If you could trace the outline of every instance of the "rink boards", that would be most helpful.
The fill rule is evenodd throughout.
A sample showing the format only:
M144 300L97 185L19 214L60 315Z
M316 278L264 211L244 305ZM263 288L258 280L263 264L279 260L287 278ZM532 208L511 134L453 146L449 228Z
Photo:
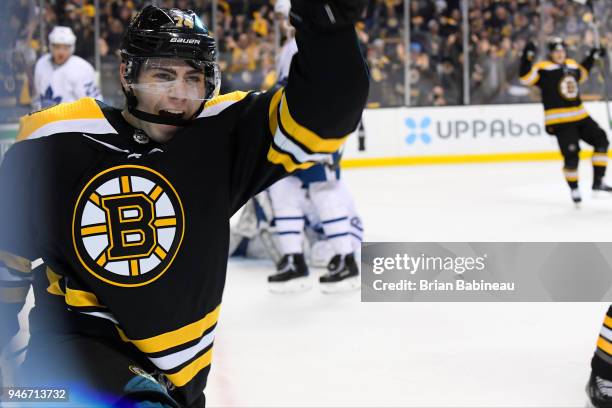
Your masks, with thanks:
M515 104L511 105L485 105L479 106L391 108L386 109L366 110L363 117L364 133L358 134L352 135L346 145L343 163L344 167L485 162L533 160L560 160L556 139L547 134L544 127L544 112L541 104ZM584 104L592 117L610 134L605 104L601 102L592 102ZM586 151L591 150L586 146L582 146Z

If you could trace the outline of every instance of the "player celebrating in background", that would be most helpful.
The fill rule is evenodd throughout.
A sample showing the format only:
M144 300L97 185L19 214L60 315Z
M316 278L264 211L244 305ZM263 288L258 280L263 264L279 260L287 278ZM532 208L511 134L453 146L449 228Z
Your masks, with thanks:
M126 97L126 109L115 109L88 98L46 109L21 119L21 140L8 151L0 171L0 347L6 344L18 329L17 316L31 283L35 294L35 307L30 314L30 342L18 385L69 388L70 402L76 406L167 407L202 407L225 280L228 254L229 218L251 197L294 170L311 167L321 153L335 153L358 124L367 98L368 74L353 26L366 2L359 0L293 0L291 13L299 51L293 59L287 86L264 92L237 92L216 97L220 84L215 41L194 12L148 6L131 22L122 41L120 78ZM40 259L44 265L32 270L32 261Z
M603 182L608 159L607 155L609 143L605 132L589 115L581 101L579 84L585 81L595 61L605 56L603 49L592 49L581 65L572 59L567 59L566 44L561 38L553 38L548 44L548 59L532 64L537 51L535 44L531 41L525 47L520 67L521 83L531 86L537 85L541 90L545 114L545 124L547 132L556 136L564 159L564 174L571 191L572 200L577 204L581 202L581 195L578 187L579 141L583 140L594 148L592 160L594 175L592 187L593 191L612 192L612 188Z
M33 100L33 107L35 111L65 102L72 102L84 97L90 97L100 100L101 96L96 84L96 74L93 66L81 57L73 55L76 42L76 37L70 27L55 26L49 35L50 53L43 55L37 62L35 66L34 79L35 96Z
M612 408L612 306L610 306L601 329L597 344L597 348L591 363L592 371L587 388L587 392L591 403L594 408Z

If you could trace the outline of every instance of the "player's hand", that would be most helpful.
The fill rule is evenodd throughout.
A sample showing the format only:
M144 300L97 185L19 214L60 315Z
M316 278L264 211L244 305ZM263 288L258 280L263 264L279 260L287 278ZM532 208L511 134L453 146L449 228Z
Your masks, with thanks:
M601 47L599 48L595 48L591 49L590 54L591 57L595 60L599 60L605 57L606 56L606 52L605 48Z
M352 26L359 20L367 3L367 0L291 0L291 6L290 20L293 25L297 27L305 25L311 28L326 30L333 30L340 29Z
M530 61L532 61L535 57L537 53L537 48L536 44L532 41L528 41L524 49L524 54L526 58Z

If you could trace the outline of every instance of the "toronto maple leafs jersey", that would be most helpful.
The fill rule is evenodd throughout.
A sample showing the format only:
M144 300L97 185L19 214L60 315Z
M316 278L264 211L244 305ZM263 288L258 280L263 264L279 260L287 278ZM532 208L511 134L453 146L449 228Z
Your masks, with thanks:
M163 372L173 389L170 394L184 405L198 397L204 388L211 363L215 330L221 307L227 263L230 217L251 197L290 172L309 167L322 156L337 151L357 125L367 98L368 76L354 30L348 29L333 33L297 32L299 52L293 62L287 85L261 93L234 92L208 101L199 117L164 144L142 140L118 111L90 98L62 104L22 118L19 141L8 151L0 171L0 339L3 343L17 330L16 313L22 306L27 289L32 283L37 304L30 317L31 338L53 332L99 337L129 347ZM40 258L45 264L32 271L31 261Z
M100 100L101 95L96 84L96 75L94 69L91 64L79 56L73 55L62 65L54 64L52 59L51 54L45 54L36 63L34 74L34 78L35 92L33 102L33 106L35 110L52 106L66 102L72 102L84 97L91 97Z

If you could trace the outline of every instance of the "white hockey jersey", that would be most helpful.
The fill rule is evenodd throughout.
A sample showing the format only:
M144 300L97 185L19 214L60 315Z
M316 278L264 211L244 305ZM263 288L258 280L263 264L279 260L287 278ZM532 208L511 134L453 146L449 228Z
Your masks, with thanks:
M280 52L278 57L276 66L276 70L278 74L278 80L281 81L289 77L289 71L291 63L293 56L297 53L298 49L297 44L295 38L291 38L284 44Z
M84 97L90 97L101 100L101 95L96 83L95 71L91 64L82 58L77 56L73 55L63 64L59 66L53 63L51 54L45 54L37 61L34 74L35 96L33 102L33 108L37 110L66 102L72 102Z

